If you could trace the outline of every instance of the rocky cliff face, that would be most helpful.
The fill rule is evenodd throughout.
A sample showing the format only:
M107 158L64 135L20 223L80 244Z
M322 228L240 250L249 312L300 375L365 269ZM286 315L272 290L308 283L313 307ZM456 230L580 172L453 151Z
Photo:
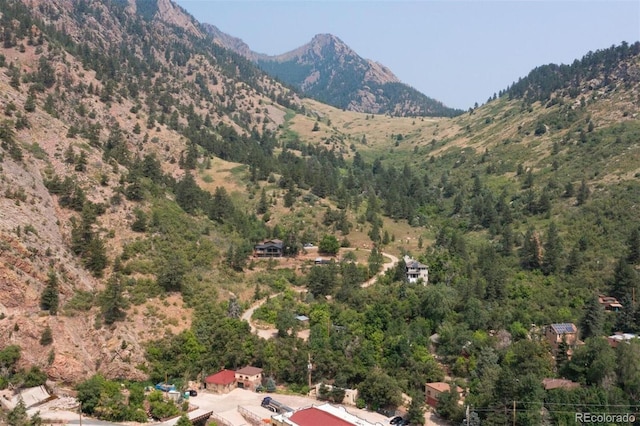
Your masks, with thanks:
M113 265L125 246L141 237L130 230L136 209L149 209L149 204L132 202L122 195L131 164L146 155L155 155L165 175L179 179L184 173L176 163L185 149L186 139L177 131L189 123L184 113L191 105L191 116L203 117L213 111L215 124L224 124L240 134L260 123L259 131L276 128L281 122L279 111L262 92L283 98L284 89L266 77L245 60L238 62L224 51L208 51L199 23L169 0L116 2L57 0L0 0L0 108L4 113L0 123L0 349L14 343L22 348L21 367L38 365L52 380L75 383L97 372L111 378L144 379L144 344L169 332L178 333L190 326L191 316L179 296L168 295L163 301L153 298L127 308L126 321L105 326L100 296L113 273ZM95 275L88 270L86 262L73 248L73 230L87 211L60 206L62 196L45 185L55 177L74 186L87 201L103 210L87 231L104 241L107 267ZM56 316L41 308L41 296L51 274L57 278L60 305ZM135 161L127 163L105 154L116 143L121 154ZM233 77L243 72L253 80L240 85ZM52 343L40 341L47 329L51 329ZM171 128L166 121L174 110L177 123ZM232 104L235 115L242 114L243 121L226 113ZM156 279L153 272L131 278ZM258 109L254 106L269 101L270 107ZM77 160L79 155L85 159L81 168Z

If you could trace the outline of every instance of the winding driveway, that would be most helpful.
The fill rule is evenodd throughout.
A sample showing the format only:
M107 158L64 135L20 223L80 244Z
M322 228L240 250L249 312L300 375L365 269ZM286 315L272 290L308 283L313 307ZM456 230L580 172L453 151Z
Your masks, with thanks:
M251 320L254 311L265 303L269 298L278 296L282 293L278 293L257 301L241 315L240 319L248 322L252 333L266 339L274 338L277 334L277 328L260 329ZM390 261L385 263L384 263L380 272L379 272L373 277L361 284L362 289L368 287L375 283L378 277L382 275L387 271L398 264L399 260L396 256L383 252L382 255ZM298 334L298 336L304 339L308 338L308 330L301 330ZM293 290L299 293L306 289L299 287L294 287ZM351 248L346 250L355 250Z

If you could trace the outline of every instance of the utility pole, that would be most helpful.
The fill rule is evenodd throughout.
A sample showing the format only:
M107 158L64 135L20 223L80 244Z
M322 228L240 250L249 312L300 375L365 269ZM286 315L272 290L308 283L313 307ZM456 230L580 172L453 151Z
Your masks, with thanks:
M514 399L513 404L513 426L517 425L516 424L516 402Z
M312 365L310 353L308 353L308 363L307 367L308 371L308 386L310 390L311 388L311 374L313 366Z

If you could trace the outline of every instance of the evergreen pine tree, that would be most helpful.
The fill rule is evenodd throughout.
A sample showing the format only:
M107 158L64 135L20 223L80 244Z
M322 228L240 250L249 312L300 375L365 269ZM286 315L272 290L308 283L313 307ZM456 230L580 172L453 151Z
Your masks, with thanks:
M268 209L268 204L265 187L264 189L263 187L262 189L259 201L256 208L256 213L259 214L263 214L267 213Z
M157 281L158 285L168 292L177 291L181 291L184 277L187 273L188 267L187 263L180 254L176 253L167 257L158 268L157 277Z
M631 264L636 264L640 263L640 228L635 227L632 231L627 242L628 250L627 261Z
M561 270L560 266L562 255L562 245L559 237L557 228L554 222L551 222L547 231L546 240L544 247L544 255L542 265L542 270L545 275L553 274Z
M43 331L43 332L40 339L40 343L42 346L46 346L51 344L52 342L53 344L53 338L52 331L49 325L47 325Z
M569 359L568 355L569 347L563 335L562 341L558 344L558 348L555 359L556 363L556 367L557 371L562 371L566 363Z
M369 231L368 235L374 244L380 242L380 227L379 229L378 221L374 221L372 224L371 230Z
M565 185L565 189L563 195L561 195L565 198L570 198L574 196L575 190L574 186L572 182L567 182Z
M223 187L216 187L216 189L209 205L209 219L222 223L227 218L235 216L235 208L229 195Z
M617 314L615 326L615 331L620 331L626 333L632 333L637 331L637 325L636 316L637 312L634 308L633 302L630 294L626 294L623 298L619 299L619 301L622 305L622 310L619 312Z
M293 206L295 202L295 194L293 190L289 190L285 193L284 198L284 207L285 207L289 208Z
M565 273L571 275L575 273L582 263L582 255L578 247L574 247L569 254L566 266L565 267Z
M603 308L599 302L597 295L588 300L585 306L583 316L580 323L581 337L583 340L590 337L600 336L603 330L604 316L604 312Z
M119 275L115 273L108 280L106 288L100 296L100 305L105 324L110 325L117 321L123 320L125 317L126 302L123 296L123 291Z
M540 268L542 261L542 248L540 242L539 236L533 227L530 227L527 231L521 251L521 264L523 268L531 270Z
M70 144L67 148L64 153L64 159L65 163L70 164L74 164L75 162L75 152L72 145Z
M34 112L36 108L35 100L35 96L30 92L25 101L24 107L25 111L30 112Z
M178 205L187 213L194 214L199 207L201 207L202 191L198 186L194 178L190 172L187 172L181 181L177 183L175 190L175 198Z
M135 219L131 225L131 229L135 232L145 232L147 228L147 219L148 221L147 215L143 210L136 208L134 211Z
M638 277L637 273L632 266L627 263L625 258L620 258L615 268L614 273L612 289L612 295L619 300L624 298L625 296L629 296L633 294L633 290L637 287L638 281Z
M40 304L42 310L48 310L50 315L56 315L58 310L59 300L58 279L56 274L53 270L49 270L48 277L46 285L41 295Z
M85 151L81 151L79 155L75 160L75 168L74 166L75 171L83 172L86 171L87 163L88 163L87 156Z
M590 192L589 188L585 179L583 179L576 198L577 205L579 206L584 204L588 198L590 194Z
M379 272L382 267L384 261L384 257L375 245L372 249L368 258L369 275L372 276Z
M501 235L501 252L503 256L510 256L512 253L514 243L514 239L513 232L511 226L507 224L503 227Z
M106 267L108 261L106 253L106 247L103 240L96 234L88 243L84 255L84 264L92 273L96 277L102 277L103 271Z

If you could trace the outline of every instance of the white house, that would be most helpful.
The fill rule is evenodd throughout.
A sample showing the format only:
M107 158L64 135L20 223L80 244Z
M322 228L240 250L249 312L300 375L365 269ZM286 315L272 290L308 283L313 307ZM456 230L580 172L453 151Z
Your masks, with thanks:
M413 259L408 256L404 256L404 259L406 267L406 277L407 281L411 283L415 283L422 279L423 284L427 286L428 280L428 266L421 263Z

